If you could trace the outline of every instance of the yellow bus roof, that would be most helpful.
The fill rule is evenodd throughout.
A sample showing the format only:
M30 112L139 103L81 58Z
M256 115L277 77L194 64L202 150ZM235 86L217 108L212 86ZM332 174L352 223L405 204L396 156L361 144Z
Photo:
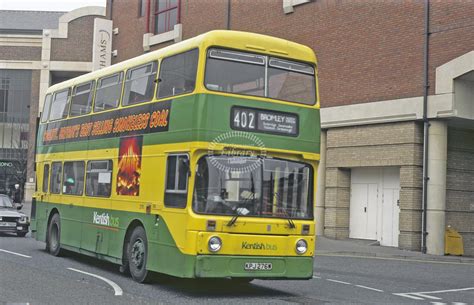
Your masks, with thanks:
M46 92L49 93L76 85L94 79L109 75L139 65L188 50L199 47L204 50L211 46L219 46L234 49L244 50L250 52L259 53L298 60L312 63L316 63L316 57L312 49L304 45L293 42L283 39L265 35L240 31L214 30L155 51L150 52L118 63L108 67L97 70L63 82L50 87Z

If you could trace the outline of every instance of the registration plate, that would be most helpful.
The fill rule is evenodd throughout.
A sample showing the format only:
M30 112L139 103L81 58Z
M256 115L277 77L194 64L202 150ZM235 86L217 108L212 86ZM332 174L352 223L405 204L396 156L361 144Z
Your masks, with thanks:
M244 268L246 270L272 270L272 263L262 263L246 262Z
M12 222L0 222L0 227L15 227L16 225L16 223Z

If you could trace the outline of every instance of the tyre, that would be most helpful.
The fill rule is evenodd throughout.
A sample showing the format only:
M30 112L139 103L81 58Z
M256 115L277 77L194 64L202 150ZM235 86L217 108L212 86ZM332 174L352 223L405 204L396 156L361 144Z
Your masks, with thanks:
M146 234L144 228L140 226L134 228L129 240L127 254L127 259L129 266L129 271L132 277L136 282L143 283L147 282L150 278L150 274L146 268L147 257L148 255L148 250Z
M60 234L61 230L60 223L60 218L58 213L54 214L48 226L47 237L46 250L51 254L55 256L59 256L61 251L60 242Z
M18 232L15 234L19 237L25 237L27 233L28 232Z

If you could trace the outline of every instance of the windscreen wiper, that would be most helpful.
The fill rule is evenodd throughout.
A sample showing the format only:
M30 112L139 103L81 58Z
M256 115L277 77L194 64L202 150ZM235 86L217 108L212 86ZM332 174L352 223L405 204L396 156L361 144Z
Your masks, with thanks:
M227 226L233 226L237 220L239 216L244 215L244 216L248 214L250 212L244 207L242 208L237 208L235 209L236 215L233 216L231 220L227 223ZM248 200L254 200L255 198L255 188L253 176L253 173L251 173L251 183L250 194L247 199L246 197L244 200L245 203Z
M289 224L289 228L292 229L296 228L296 226L290 216L286 209L285 207L285 209L281 208L283 210L287 217L286 220L287 220ZM274 195L278 200L279 196L275 191Z
M234 225L240 215L241 214L236 214L236 215L232 217L232 218L227 224L228 227L230 227Z

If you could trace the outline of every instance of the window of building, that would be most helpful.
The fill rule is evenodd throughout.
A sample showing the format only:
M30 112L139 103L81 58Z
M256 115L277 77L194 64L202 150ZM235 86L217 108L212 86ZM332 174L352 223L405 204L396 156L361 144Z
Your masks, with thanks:
M96 197L110 197L111 192L112 172L112 168L113 164L111 160L102 160L98 161L89 161L87 165L86 182L86 195Z
M61 183L62 163L60 162L53 162L52 165L51 169L50 184L50 192L55 194L59 194L61 189Z
M74 87L72 95L71 102L70 116L76 116L90 113L92 106L92 96L94 85L94 81L92 81L87 83L79 85Z
M50 166L49 164L45 164L44 166L43 177L42 191L45 193L49 192L48 191L48 187L49 173Z
M122 72L109 76L99 79L96 90L94 110L96 112L111 109L118 107L121 95L122 87L122 83L123 73Z
M139 3L138 12L138 17L144 17L146 13L146 10L147 0L139 0L138 3Z
M189 51L163 59L162 63L161 63L158 88L158 98L162 98L187 93L193 91L195 87L197 66L198 62L198 49L194 49Z
M159 34L173 30L175 25L179 23L179 12L180 0L156 0L155 5L155 34Z
M122 101L122 105L130 105L139 103L149 101L153 98L154 93L156 76L157 70L157 62L153 62L142 66L128 70L126 76L125 84L124 89L124 96Z
M188 155L184 154L177 154L175 155L169 155L167 161L167 167L166 184L164 204L168 207L183 208L186 206L187 192L188 187L189 165L189 159Z
M53 101L52 101L49 118L51 120L55 120L67 117L68 113L69 99L69 95L70 89L66 89L61 91L54 93Z
M0 113L4 113L8 112L8 102L9 90L10 80L6 78L2 78L1 80L0 78Z
M81 196L83 194L84 184L84 170L85 166L83 161L76 161L72 162L64 162L63 179L63 189L62 193L64 194Z
M48 120L51 104L52 96L51 94L47 94L45 98L45 101L43 107L43 111L41 115L41 122L43 123L47 121Z

